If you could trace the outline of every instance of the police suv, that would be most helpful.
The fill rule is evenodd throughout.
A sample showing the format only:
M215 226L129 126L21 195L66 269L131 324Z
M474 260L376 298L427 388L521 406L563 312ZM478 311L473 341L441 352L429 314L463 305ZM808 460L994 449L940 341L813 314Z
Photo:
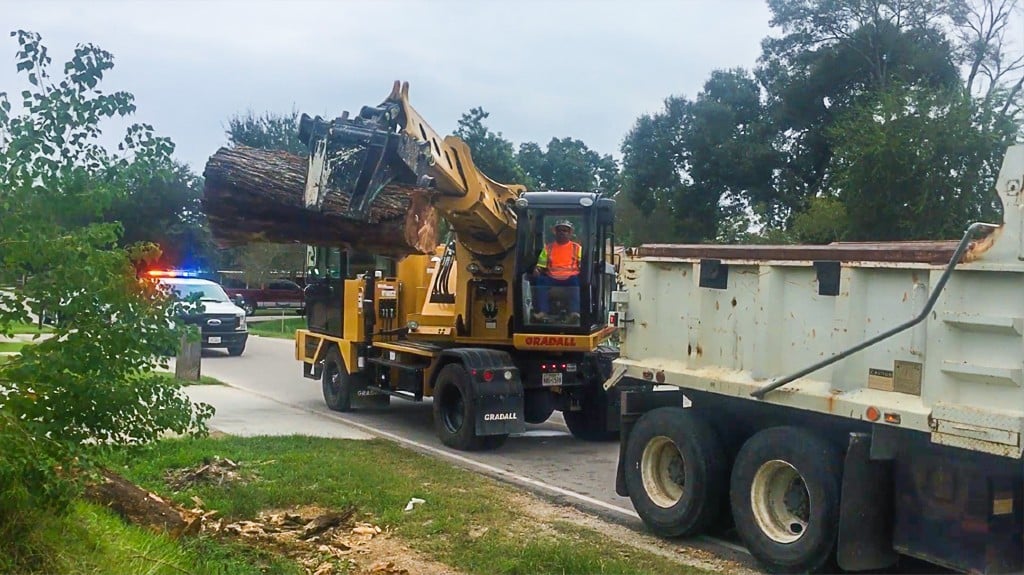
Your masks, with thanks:
M196 324L200 328L203 348L226 348L230 356L239 356L244 352L248 336L245 310L233 303L221 286L213 281L187 276L191 275L183 272L150 272L150 277L156 277L161 284L170 288L179 299L184 300L196 295L203 308L203 313L183 318L186 324Z

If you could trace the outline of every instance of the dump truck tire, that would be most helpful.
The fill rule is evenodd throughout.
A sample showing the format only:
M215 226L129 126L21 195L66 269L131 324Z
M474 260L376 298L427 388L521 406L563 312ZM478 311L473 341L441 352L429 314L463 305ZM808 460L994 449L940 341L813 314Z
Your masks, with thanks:
M630 433L625 454L625 481L632 504L647 526L661 537L676 537L700 534L713 527L721 517L727 501L728 457L712 427L695 410L673 407L662 407L644 414Z
M837 447L804 429L793 427L777 427L760 431L744 443L736 457L730 481L730 502L737 532L753 556L768 570L775 573L814 572L830 567L835 552L838 530L842 473L842 454Z

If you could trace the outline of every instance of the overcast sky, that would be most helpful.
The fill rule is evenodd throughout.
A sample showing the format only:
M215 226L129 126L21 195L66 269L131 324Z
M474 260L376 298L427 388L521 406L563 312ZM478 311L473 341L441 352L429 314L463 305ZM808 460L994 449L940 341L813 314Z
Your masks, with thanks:
M517 145L528 140L545 146L552 137L575 137L600 153L618 156L621 141L639 115L656 111L668 95L695 95L712 70L755 64L761 39L770 32L765 0L503 0L393 1L347 0L312 2L284 1L116 1L0 0L0 91L19 93L27 82L15 74L16 41L7 34L16 28L40 32L58 71L77 43L92 43L115 54L115 67L102 84L104 91L127 90L136 95L136 121L148 122L177 144L175 156L201 172L207 158L226 142L224 133L228 118L243 111L288 113L292 110L330 117L384 100L396 78L410 82L410 102L440 134L452 133L461 114L478 105L490 113L487 124Z

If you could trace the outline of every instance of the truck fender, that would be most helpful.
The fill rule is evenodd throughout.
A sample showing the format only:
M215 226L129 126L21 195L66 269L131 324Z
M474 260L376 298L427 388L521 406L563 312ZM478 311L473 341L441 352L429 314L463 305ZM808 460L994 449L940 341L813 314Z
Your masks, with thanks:
M460 363L470 375L470 383L472 398L476 406L475 421L475 434L481 436L520 433L525 432L524 403L524 394L520 372L511 357L507 352L484 348L454 348L441 352L437 368L432 375L432 379L436 379L441 367L450 363ZM492 374L489 382L484 378L487 372ZM435 381L431 381L432 388Z
M871 436L866 433L851 433L844 463L841 493L840 516L836 558L839 565L844 571L859 571L886 568L896 563L898 555L893 546L893 474L891 461L871 459Z

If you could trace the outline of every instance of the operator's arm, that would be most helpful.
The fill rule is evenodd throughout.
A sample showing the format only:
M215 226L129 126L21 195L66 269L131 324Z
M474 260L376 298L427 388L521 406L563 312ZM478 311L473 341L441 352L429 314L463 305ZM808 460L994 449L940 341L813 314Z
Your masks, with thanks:
M540 275L542 273L546 273L549 263L548 264L549 257L547 247L545 246L542 251L535 266L533 274L535 277Z

